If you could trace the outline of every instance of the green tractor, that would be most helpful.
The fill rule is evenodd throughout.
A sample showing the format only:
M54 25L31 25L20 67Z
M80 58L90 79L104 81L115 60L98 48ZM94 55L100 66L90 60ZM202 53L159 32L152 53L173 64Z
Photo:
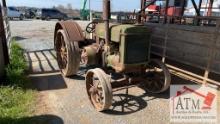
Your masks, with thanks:
M90 100L92 104L97 111L102 111L108 109L112 105L113 89L117 88L126 87L132 85L143 84L146 90L153 93L160 93L165 91L169 88L171 80L171 76L165 64L160 60L150 59L150 42L152 29L140 24L119 24L109 23L110 9L110 0L103 0L103 18L102 22L91 22L86 28L86 33L84 33L78 24L72 21L64 21L56 23L54 39L55 48L57 55L57 61L63 75L67 77L77 74L81 65L88 66L90 67L85 76L86 89ZM88 38L84 35L88 33L92 34L92 38Z

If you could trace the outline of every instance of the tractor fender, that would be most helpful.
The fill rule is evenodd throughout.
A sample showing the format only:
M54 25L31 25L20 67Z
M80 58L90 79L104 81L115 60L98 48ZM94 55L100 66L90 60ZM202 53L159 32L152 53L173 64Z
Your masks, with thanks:
M66 33L67 38L69 42L73 42L84 41L85 39L83 35L83 32L81 28L76 22L72 21L61 21L57 23L55 27L54 38L54 42L56 38L57 31L61 29L65 31L64 32Z

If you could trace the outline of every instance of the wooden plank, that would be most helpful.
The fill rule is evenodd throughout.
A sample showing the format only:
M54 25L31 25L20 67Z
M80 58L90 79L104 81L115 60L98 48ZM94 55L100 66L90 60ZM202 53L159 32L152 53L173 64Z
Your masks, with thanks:
M156 25L150 25L147 27L157 27L153 30L152 45L152 50L153 52L158 54L162 54L162 49L164 49L165 47L164 38L161 37L165 36L166 25L167 26L169 27L168 39L167 42L167 46L168 54L166 51L166 57L173 58L174 60L177 59L181 62L185 63L204 69L207 67L207 63L209 55L209 49L212 48L218 48L217 52L216 59L220 59L219 53L220 43L220 38L218 38L218 39L215 46L211 45L215 42L213 40L216 28L212 27L183 26L169 25L170 24L164 25L160 25L159 23L159 27L156 23ZM212 67L211 71L219 72L220 70L220 69L214 70Z
M183 39L178 39L169 37L169 39L168 37L169 42L174 43L178 42L179 43L192 45L202 47L208 48L211 47L205 44L193 42Z
M197 32L187 31L181 30L171 29L173 30L169 30L168 35L168 36L170 39L174 39L178 41L183 41L183 40L188 42L189 43L201 45L205 45L209 46L211 41L212 42L213 42L212 40L214 35L212 34L203 33Z
M177 71L177 73L180 72L183 74L193 77L196 77L194 78L199 79L199 82L202 83L204 82L201 80L207 80L208 82L216 85L220 86L220 81L216 81L211 79L206 78L206 79L205 78L201 76L188 71L181 69L171 65L167 64L166 64L168 67L169 68ZM189 77L188 77L188 78L192 79Z
M217 51L216 46L215 48L218 38L220 26L219 24L220 22L218 21L216 26L216 30L212 39L210 43L209 56L209 58L207 62L207 65L204 76L205 78L204 82L205 84L207 80L205 79L209 77L209 73L213 71L217 71L215 69L219 70L217 69L219 68L215 68L213 69L212 67L216 53L217 52L216 49ZM220 73L220 70L219 71Z
M220 37L218 37L217 40L216 44L218 48L219 47L220 49Z
M6 32L7 31L11 31L10 30L9 26L8 26L4 28Z
M168 29L175 29L179 30L188 31L195 32L206 33L210 34L215 33L215 27L195 26L184 25L168 24L164 25L165 24L151 23L145 23L145 24L147 27L156 28L156 29L159 28L165 32L166 26L166 25L170 28Z
M167 43L167 49L172 50L174 52L179 52L183 54L183 56L186 56L191 54L192 55L196 57L207 58L209 55L209 48L204 46L200 46L192 44L189 44L185 42L174 42L177 40L169 40Z
M169 39L167 43L167 49L169 50L176 51L178 53L185 50L182 48L184 47L186 43L182 42L175 42L178 40L173 40Z
M153 35L158 37L162 37L160 38L164 37L166 32L165 32L164 28L159 27L155 27L153 30Z
M151 51L151 54L156 55L162 57L163 57L162 53L158 53L153 51Z
M10 33L7 32L6 35L6 40L9 36L10 38ZM7 40L7 42L8 42L8 41Z
M217 49L217 50L214 60L216 61L220 61L220 49Z
M153 33L155 34L150 35L154 38L159 39L164 39L165 35L164 34L160 35Z
M187 26L172 25L166 24L168 25L152 24L154 25L148 25L148 27L154 28L153 32L152 43L151 53L155 55L168 58L177 62L199 68L206 71L205 75L200 75L196 77L201 82L211 82L211 83L220 85L220 81L216 81L208 78L209 72L213 72L217 74L220 74L220 37L218 37L220 34L220 30L216 30L216 28L214 27L209 27ZM167 43L166 45L165 43L165 33L167 25L169 28L168 36ZM166 53L164 56L163 51L166 47ZM187 71L187 75L192 73ZM213 58L210 56L214 56ZM214 50L215 54L213 52Z
M178 62L181 63L195 67L202 69L205 69L207 64L206 61L207 63L207 59L203 58L198 58L198 57L195 59L199 61L194 62L193 60L193 63L191 59L190 61L187 57L176 57L177 55L175 51L173 52L172 50L171 53L168 49L166 52L168 53L164 56L163 53L163 48L154 47L154 45L151 50L151 53L157 55L157 56L165 57ZM195 56L189 56L188 57L192 58ZM175 55L172 55L173 54Z
M166 27L165 32L164 44L163 55L162 62L164 62L165 64L166 56L165 58L166 54L167 48L168 37L169 27ZM167 25L166 24L166 26L167 26Z
M164 49L166 48L162 45L160 45L154 44L152 42L151 46L154 47L162 49Z
M167 50L166 53L166 57L171 58L174 60L177 60L183 63L187 63L189 65L193 65L195 67L204 69L205 68L207 64L207 60L203 58L198 58L200 57L192 58L196 56L186 55L188 56L183 56L182 53L169 50Z
M151 46L151 51L159 54L163 55L163 48L159 48L154 46Z
M177 51L173 49L168 49L168 48L165 50L169 51L165 54L168 56L170 56L178 58L182 58L184 60L189 59L191 60L187 60L192 62L196 61L194 62L201 61L207 61L208 59L208 57L200 57L196 55L194 55L190 53L188 54L187 52L181 51Z
M187 61L182 61L182 59L175 58L168 56L164 56L169 59L177 62L180 63L194 67L198 66L196 67L203 70L205 69L205 68L195 64L191 63L190 63ZM151 54L156 55L162 57L163 57L163 55L159 53L152 51L151 50Z
M211 71L216 73L219 74L220 74L220 70L219 72L220 68L220 62L217 62L216 61L212 62L212 64L210 65L210 69Z
M157 45L164 46L165 45L164 38L163 39L154 37L152 37L151 41L152 39L151 43Z
M2 16L7 16L7 8L6 7L2 7Z
M159 47L156 45L152 45L151 51L153 51L151 52L157 55L160 55L162 57L166 57L173 60L178 60L178 61L189 65L193 65L195 67L202 68L200 69L205 69L205 68L207 64L207 62L206 64L208 58L206 57L199 57L195 55L185 53L181 51L177 52L175 49L174 47L174 49L168 48L166 48L166 53L167 54L163 55L163 48L165 47L160 47L159 45Z
M7 18L7 16L3 16L3 17L4 22Z

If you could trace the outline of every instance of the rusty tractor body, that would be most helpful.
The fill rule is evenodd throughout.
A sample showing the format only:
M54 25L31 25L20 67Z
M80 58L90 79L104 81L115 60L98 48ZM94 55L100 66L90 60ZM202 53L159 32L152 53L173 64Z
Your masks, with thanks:
M78 24L72 21L64 21L56 23L54 39L55 48L57 55L58 64L64 76L69 76L77 74L80 65L98 67L87 71L85 78L86 82L86 88L90 101L97 111L102 111L108 109L112 103L112 95L113 89L124 87L137 84L143 84L148 92L159 93L163 92L169 88L171 80L170 74L164 63L158 60L152 60L150 57L150 47L151 29L143 25L119 24L109 23L110 4L110 0L104 0L104 9L102 22L92 22L87 26L85 34ZM92 38L87 38L86 34L92 34Z

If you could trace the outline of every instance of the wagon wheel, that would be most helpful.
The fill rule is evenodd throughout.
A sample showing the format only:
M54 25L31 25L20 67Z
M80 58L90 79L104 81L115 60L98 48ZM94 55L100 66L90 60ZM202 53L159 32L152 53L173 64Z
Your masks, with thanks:
M111 106L112 102L112 88L110 83L110 79L109 79L104 71L98 68L94 69L92 69L87 72L86 77L86 86L88 95L91 102L94 107L97 111L102 111L107 109Z
M147 73L147 77L148 75L146 83L145 87L146 85L146 90L153 93L160 93L165 91L169 88L171 80L171 76L168 69L165 64L158 60L151 60L148 65L148 67L146 71Z
M76 74L79 69L80 63L80 54L78 44L78 42L74 42L68 41L66 34L63 30L58 30L57 33L55 40L55 48L57 55L57 59L59 67L64 76L70 76Z

